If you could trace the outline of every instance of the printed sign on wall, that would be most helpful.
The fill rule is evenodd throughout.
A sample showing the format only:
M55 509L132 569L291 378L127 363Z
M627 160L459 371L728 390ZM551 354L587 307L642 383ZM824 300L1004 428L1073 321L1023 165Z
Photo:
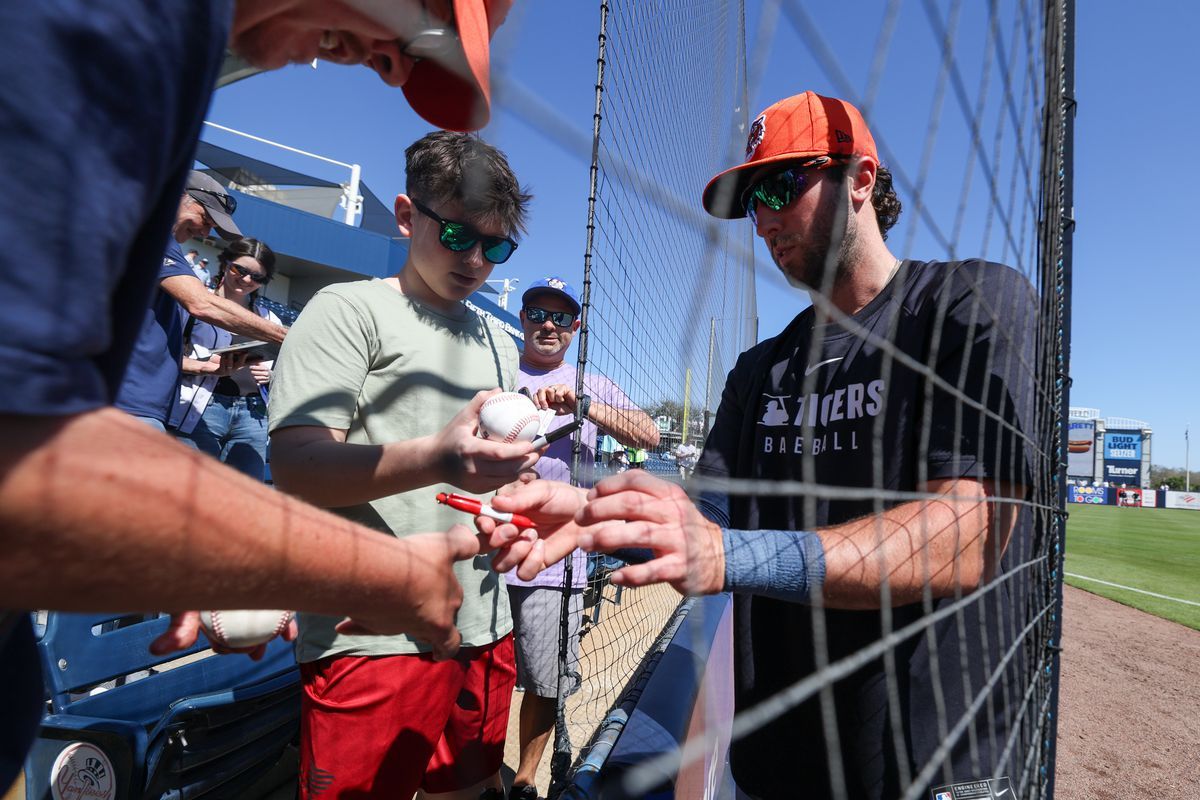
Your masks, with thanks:
M1095 420L1070 420L1069 426L1068 445L1068 476L1090 479L1094 476L1095 443Z
M1104 466L1104 480L1118 487L1122 484L1129 486L1140 486L1141 460L1110 460L1106 459Z
M1073 503L1096 504L1105 504L1107 491L1104 487L1081 486L1068 486L1069 501Z
M1104 437L1104 456L1106 461L1111 459L1140 461L1142 457L1142 435L1140 431L1108 431Z
M1200 492L1189 492L1167 491L1164 506L1168 508L1179 508L1196 510L1200 510Z

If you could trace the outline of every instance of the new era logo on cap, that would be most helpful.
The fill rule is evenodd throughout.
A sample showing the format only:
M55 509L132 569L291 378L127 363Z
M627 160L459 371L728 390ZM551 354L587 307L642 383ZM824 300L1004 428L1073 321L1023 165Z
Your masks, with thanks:
M852 137L844 132L840 130L835 130L836 141L839 143L848 143L853 141Z

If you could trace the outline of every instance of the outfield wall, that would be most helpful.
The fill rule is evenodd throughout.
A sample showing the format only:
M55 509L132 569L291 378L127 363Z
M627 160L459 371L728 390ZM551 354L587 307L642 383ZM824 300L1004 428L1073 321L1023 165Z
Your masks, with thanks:
M1200 492L1186 492L1112 487L1078 486L1073 485L1068 487L1068 502L1080 504L1144 508L1163 508L1184 509L1200 511Z

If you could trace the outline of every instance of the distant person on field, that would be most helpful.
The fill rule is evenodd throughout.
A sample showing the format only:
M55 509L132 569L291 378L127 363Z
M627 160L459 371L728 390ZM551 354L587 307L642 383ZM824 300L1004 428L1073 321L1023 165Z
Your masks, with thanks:
M520 386L531 391L538 406L558 413L546 430L554 431L578 417L583 421L579 442L577 484L590 487L594 481L595 443L600 430L622 445L654 447L660 436L652 420L612 381L594 372L584 372L584 393L579 396L576 367L564 358L580 326L581 307L575 289L560 277L547 277L534 283L523 295L520 315L525 345L520 362ZM555 723L559 681L559 640L563 590L569 591L568 668L575 671L573 682L578 687L579 641L583 590L587 581L587 567L582 550L572 552L571 586L565 587L565 558L527 582L510 573L506 577L513 619L518 684L523 688L519 723L520 756L509 796L510 800L537 800L536 773ZM534 468L540 478L570 482L575 433L553 442Z
M184 378L168 424L182 440L258 481L264 480L267 455L267 403L273 360L239 358L234 354L210 355L210 351L230 346L231 332L191 317L185 324ZM275 274L275 254L264 242L249 238L240 238L231 243L220 255L215 294L239 304L275 324L281 324L279 318L259 300L259 295Z
M227 48L264 70L320 58L344 64L366 63L434 125L468 130L486 125L489 113L489 39L508 13L509 0L424 5L353 0L189 0L124 0L108 3L61 1L0 3L0 25L13 34L0 53L0 232L5 240L0 288L6 307L0 323L0 475L0 666L0 793L16 776L43 711L44 690L28 608L71 610L226 608L288 608L352 616L358 625L383 633L407 632L432 644L439 658L453 654L459 641L453 618L462 596L450 564L478 552L478 540L464 527L401 542L268 490L111 408L154 294L164 282L182 280L164 269L164 255L181 207L201 125ZM198 614L189 613L156 646L160 652L189 646L197 638ZM93 244L98 257L79 258L79 242ZM185 278L201 289L181 254ZM253 509L253 526L241 514L228 509ZM174 376L163 400L172 403ZM206 513L218 497L221 513Z
M1032 653L1021 639L1032 581L1033 535L1028 489L1052 477L1034 478L1034 370L1039 307L1029 281L1007 266L976 260L945 262L900 261L884 242L901 209L862 115L849 102L806 92L771 105L752 124L744 163L714 177L703 194L704 207L717 218L749 218L787 281L808 291L814 302L777 335L743 353L731 372L694 478L716 479L694 505L680 487L636 471L602 481L591 492L538 480L492 502L495 508L533 516L542 546L522 541L513 526L476 521L511 548L496 568L515 563L524 577L578 544L595 552L651 547L653 559L621 569L610 579L626 587L666 581L686 594L734 593L735 710L769 707L827 664L853 658L888 632L902 632L889 655L866 659L847 675L736 740L729 751L732 772L742 793L760 798L843 797L859 800L931 795L931 785L1009 776L1018 787L1022 766L1007 748L1018 714ZM799 483L810 491L757 493L743 483L726 490L724 479ZM928 764L939 764L945 746L945 761L923 787L908 784ZM947 729L965 718L968 727L951 742ZM975 593L957 614L954 605Z
M469 309L462 301L482 287L495 266L513 255L529 201L502 153L473 135L441 131L425 135L406 150L406 192L394 200L399 234L411 237L407 260L394 277L328 285L309 301L279 354L271 403L272 474L278 488L379 531L381 537L404 538L419 531L446 529L465 518L462 513L434 501L438 493L486 494L514 480L538 460L529 443L506 443L476 437L480 407L500 389L516 390L518 354L513 338ZM338 629L339 617L301 613L297 654L302 674L301 797L411 798L418 790L474 800L485 790L497 798L515 670L508 599L501 578L483 557L454 567L465 596L456 620L463 646L455 660L437 662L429 645L413 636L363 636Z

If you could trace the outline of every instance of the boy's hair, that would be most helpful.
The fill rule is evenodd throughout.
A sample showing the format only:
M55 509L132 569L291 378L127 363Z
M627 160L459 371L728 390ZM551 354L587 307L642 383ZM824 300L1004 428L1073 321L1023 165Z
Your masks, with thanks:
M525 231L526 209L532 195L522 189L502 152L473 134L437 131L422 137L406 149L406 194L428 204L458 201L469 221L500 227L507 232Z

